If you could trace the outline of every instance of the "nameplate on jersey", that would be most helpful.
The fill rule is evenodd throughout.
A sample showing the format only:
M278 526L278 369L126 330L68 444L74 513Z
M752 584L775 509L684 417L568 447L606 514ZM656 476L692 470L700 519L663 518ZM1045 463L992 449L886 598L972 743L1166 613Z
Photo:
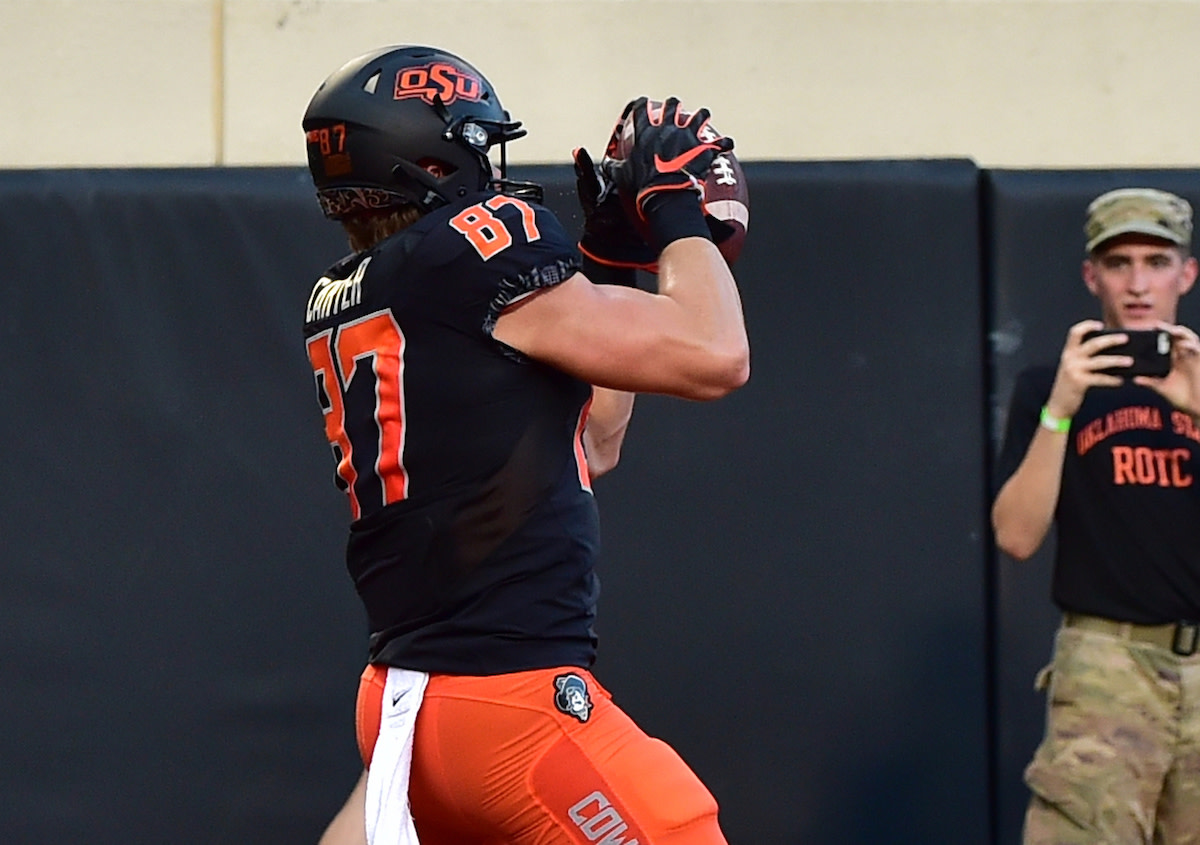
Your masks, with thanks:
M305 321L309 324L322 321L360 304L362 300L362 281L371 259L368 255L348 278L338 279L323 277L316 283L307 303Z

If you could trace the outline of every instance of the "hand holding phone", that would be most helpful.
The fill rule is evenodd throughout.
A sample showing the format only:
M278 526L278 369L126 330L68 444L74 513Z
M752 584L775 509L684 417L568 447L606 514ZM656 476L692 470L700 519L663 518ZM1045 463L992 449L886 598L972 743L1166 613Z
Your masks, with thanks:
M1141 330L1119 329L1106 329L1086 333L1083 338L1084 341L1102 335L1123 334L1128 337L1128 342L1104 349L1104 355L1129 355L1133 360L1131 367L1116 367L1104 369L1098 372L1126 378L1142 375L1161 378L1167 375L1171 368L1172 337L1168 332L1158 329Z

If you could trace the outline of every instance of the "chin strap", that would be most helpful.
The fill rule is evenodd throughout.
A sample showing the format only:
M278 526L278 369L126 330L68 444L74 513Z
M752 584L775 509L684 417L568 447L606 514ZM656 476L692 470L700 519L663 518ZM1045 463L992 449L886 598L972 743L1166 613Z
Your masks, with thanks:
M529 181L502 179L492 181L492 187L499 193L539 205L543 204L544 196L544 189L542 185Z
M406 196L424 212L431 211L451 201L441 192L439 180L426 169L401 158L392 169L391 174L401 192Z

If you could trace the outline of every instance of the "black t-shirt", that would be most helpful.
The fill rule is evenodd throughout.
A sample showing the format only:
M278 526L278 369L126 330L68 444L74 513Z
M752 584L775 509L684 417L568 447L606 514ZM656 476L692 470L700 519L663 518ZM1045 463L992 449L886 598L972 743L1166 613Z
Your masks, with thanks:
M1071 422L1056 513L1057 547L1053 580L1053 599L1061 609L1140 624L1158 624L1200 618L1200 432L1192 419L1149 389L1128 382L1118 388L1090 388ZM1052 367L1033 367L1019 374L1012 397L1004 442L998 464L998 483L1002 485L1015 471L1024 458L1037 427L1041 409L1052 388L1055 371Z
M574 244L548 209L504 196L483 192L432 213L372 249L339 262L315 285L306 310L305 337L336 468L335 483L348 494L352 518L346 563L369 617L369 661L431 672L491 674L560 665L590 666L596 649L592 628L598 586L593 569L599 546L598 518L580 442L591 386L526 357L490 336L499 312L522 296L568 279L580 266Z

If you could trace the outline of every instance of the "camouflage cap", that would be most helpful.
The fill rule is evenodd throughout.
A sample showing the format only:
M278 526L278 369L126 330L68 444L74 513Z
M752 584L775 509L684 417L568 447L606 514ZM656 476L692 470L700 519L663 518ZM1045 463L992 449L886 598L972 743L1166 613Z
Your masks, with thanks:
M1124 188L1108 192L1094 199L1088 207L1084 229L1087 240L1086 249L1090 253L1102 242L1121 234L1138 233L1161 238L1182 247L1190 248L1192 232L1192 206L1185 200L1169 192L1148 188Z

